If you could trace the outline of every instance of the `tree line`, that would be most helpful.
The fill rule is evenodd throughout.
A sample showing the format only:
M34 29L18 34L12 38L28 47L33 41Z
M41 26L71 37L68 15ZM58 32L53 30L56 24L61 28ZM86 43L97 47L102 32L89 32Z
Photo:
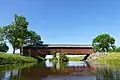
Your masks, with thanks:
M13 53L15 53L15 50L18 49L20 50L20 53L22 53L23 46L28 45L40 45L44 42L42 41L41 40L40 34L39 36L35 31L29 30L28 31L28 27L29 23L25 17L20 15L20 16L15 14L14 17L14 19L12 23L8 25L0 27L0 52L7 52L9 48L6 44L7 40L10 44L11 42L11 44L13 48Z

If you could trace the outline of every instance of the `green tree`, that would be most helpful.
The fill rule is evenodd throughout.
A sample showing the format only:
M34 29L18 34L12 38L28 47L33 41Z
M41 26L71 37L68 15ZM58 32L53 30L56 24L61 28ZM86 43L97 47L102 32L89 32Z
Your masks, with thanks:
M15 43L17 39L15 36L16 35L14 30L15 30L13 25L11 24L7 26L5 26L3 27L5 36L8 41L12 44L13 49L13 53L15 53Z
M120 52L120 47L116 47L118 48L115 48L114 52Z
M104 52L109 50L109 48L110 48L114 49L115 45L114 46L115 40L115 39L108 34L101 34L99 35L95 38L93 39L92 44L93 47L95 51Z
M113 49L110 48L108 51L111 52L120 52L120 47L116 47Z
M41 40L40 34L39 36L36 32L32 31L27 31L27 36L24 42L25 45L42 45L43 42Z
M16 37L17 37L16 46L19 50L20 48L20 53L22 53L22 50L24 42L26 38L27 33L28 29L27 31L28 25L29 24L24 16L20 16L16 15L14 16L14 20L13 24L16 29L16 34L17 32Z
M7 52L9 48L6 43L4 35L4 30L1 26L0 28L0 52Z
M29 31L28 28L28 24L29 24L24 16L20 16L16 15L14 17L14 21L12 22L13 23L6 26L3 26L0 30L2 33L3 31L3 35L0 34L0 36L5 36L3 38L6 38L4 39L10 41L8 42L12 44L13 50L13 54L14 54L16 49L20 49L20 53L22 53L23 47L23 45L41 45L43 42L41 40L40 34L39 36L36 32L32 31ZM2 39L2 38L0 39L1 41Z
M28 22L27 22L25 17L21 16L19 16L15 15L14 18L14 20L12 24L2 27L4 28L4 33L7 40L12 44L13 48L13 53L15 53L15 49L20 49L20 54L22 51L22 49L24 41L26 37L27 33Z
M0 52L7 52L9 48L6 43L0 43Z
M5 42L4 31L3 27L0 27L0 42Z

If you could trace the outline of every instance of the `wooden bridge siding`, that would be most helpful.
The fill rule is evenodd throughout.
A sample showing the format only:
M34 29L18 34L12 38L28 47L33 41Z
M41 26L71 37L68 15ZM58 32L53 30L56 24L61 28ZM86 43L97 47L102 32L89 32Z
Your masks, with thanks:
M60 52L61 53L72 54L76 55L77 54L92 54L93 53L93 49L91 48L23 48L23 53L26 54L31 53L33 55L43 54L47 54L47 55L51 54L52 51Z
M50 49L50 51L54 51L63 53L70 54L91 54L92 53L92 49L56 49L58 50L54 49Z

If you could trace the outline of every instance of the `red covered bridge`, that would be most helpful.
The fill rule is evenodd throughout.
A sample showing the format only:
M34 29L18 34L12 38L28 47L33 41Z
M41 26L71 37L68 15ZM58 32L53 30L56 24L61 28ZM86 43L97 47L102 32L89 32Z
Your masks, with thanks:
M41 55L49 55L54 51L57 53L66 53L68 55L85 55L83 54L89 55L93 53L93 49L91 45L84 45L70 44L44 44L41 46L27 46L23 47L23 54L26 55L31 54L32 56Z

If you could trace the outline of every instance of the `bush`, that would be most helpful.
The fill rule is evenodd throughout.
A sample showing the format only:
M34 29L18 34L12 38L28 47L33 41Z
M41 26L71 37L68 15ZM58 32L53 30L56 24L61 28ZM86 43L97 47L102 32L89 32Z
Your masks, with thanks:
M16 54L11 54L5 53L1 53L0 56L0 64L10 64L23 63L29 63L36 62L36 59L35 59L31 57L27 57Z
M59 56L59 60L62 62L66 62L70 60L69 59L66 55L65 53L61 53L57 56ZM48 60L54 62L55 62L59 61L58 60L56 53L51 54L54 56Z
M60 59L60 61L65 61L65 62L69 60L65 53L61 53L59 57Z
M0 43L0 52L7 52L9 48L6 43Z

